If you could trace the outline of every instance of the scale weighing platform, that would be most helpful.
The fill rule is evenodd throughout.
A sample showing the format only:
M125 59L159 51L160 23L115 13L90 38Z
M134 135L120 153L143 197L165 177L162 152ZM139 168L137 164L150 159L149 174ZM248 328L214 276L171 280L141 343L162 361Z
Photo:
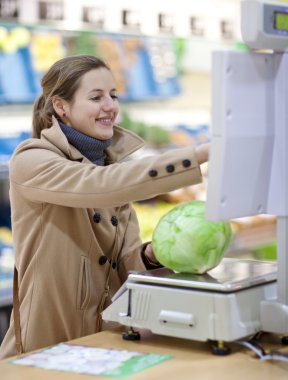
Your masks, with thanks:
M277 296L276 284L277 272L277 264L273 262L265 262L224 258L218 266L203 275L176 273L169 269L162 268L139 273L131 273L126 282L115 295L110 306L103 313L103 319L118 322L126 326L140 328L146 328L157 334L201 341L211 340L231 342L246 336L253 335L261 330L261 318L259 305L262 300L274 300Z

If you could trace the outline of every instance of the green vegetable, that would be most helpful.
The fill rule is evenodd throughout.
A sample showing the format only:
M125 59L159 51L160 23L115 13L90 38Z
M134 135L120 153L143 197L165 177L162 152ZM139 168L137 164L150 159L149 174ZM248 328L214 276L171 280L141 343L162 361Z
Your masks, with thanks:
M198 274L202 274L206 272L219 264L230 244L232 237L232 230L229 222L216 222L208 221L205 217L205 202L201 201L190 201L176 206L163 216L159 221L153 232L152 239L152 245L155 256L162 265L177 272L182 272Z

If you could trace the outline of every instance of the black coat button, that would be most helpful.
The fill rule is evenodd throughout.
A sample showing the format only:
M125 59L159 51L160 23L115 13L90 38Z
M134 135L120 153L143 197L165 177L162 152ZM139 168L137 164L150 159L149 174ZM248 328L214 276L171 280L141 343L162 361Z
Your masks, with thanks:
M101 256L100 256L99 260L99 264L102 265L103 265L107 262L108 258L104 255L103 255Z
M111 219L111 221L112 225L116 227L118 224L118 220L116 216L112 216Z
M116 269L117 265L116 261L115 263L114 261L112 264L112 269Z
M93 221L96 223L100 223L101 219L101 214L99 213L95 213L93 217Z
M151 169L150 171L149 169L148 175L151 177L156 177L158 174L157 170L153 169Z
M175 168L173 164L169 164L166 166L166 170L169 174L170 173L174 172Z
M191 166L191 161L188 159L184 159L182 162L183 167L187 168Z

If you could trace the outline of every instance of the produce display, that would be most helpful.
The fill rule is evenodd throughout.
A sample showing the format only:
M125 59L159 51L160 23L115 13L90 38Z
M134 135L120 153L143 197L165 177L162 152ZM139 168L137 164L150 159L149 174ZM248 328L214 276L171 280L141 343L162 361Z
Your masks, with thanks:
M162 265L177 272L183 272L197 274L202 274L206 272L219 264L230 244L232 239L232 230L230 222L216 222L208 221L205 217L205 201L194 200L180 204L173 208L161 218L153 232L152 239L152 245L155 256Z
M171 142L170 133L164 128L160 126L156 125L151 125L143 122L137 121L132 119L127 111L123 110L122 115L121 125L125 128L133 132L144 139L147 145L154 147L156 149L162 148L168 146Z
M152 240L153 232L159 220L163 216L174 207L178 204L174 203L170 203L155 199L147 202L137 202L133 204L133 207L136 211L139 223L140 231L140 236L143 242L147 242Z
M277 260L277 244L276 239L275 241L255 247L252 252L253 252L255 258L260 260L269 261L273 261Z

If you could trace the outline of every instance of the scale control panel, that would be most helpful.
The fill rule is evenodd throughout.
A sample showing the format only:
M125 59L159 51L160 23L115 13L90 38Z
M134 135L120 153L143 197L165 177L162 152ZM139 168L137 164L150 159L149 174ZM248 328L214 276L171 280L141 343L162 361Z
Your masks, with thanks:
M251 48L260 50L267 49L279 52L280 51L286 51L288 48L288 3L285 1L275 1L253 0L242 0L241 5L241 31L244 42Z

